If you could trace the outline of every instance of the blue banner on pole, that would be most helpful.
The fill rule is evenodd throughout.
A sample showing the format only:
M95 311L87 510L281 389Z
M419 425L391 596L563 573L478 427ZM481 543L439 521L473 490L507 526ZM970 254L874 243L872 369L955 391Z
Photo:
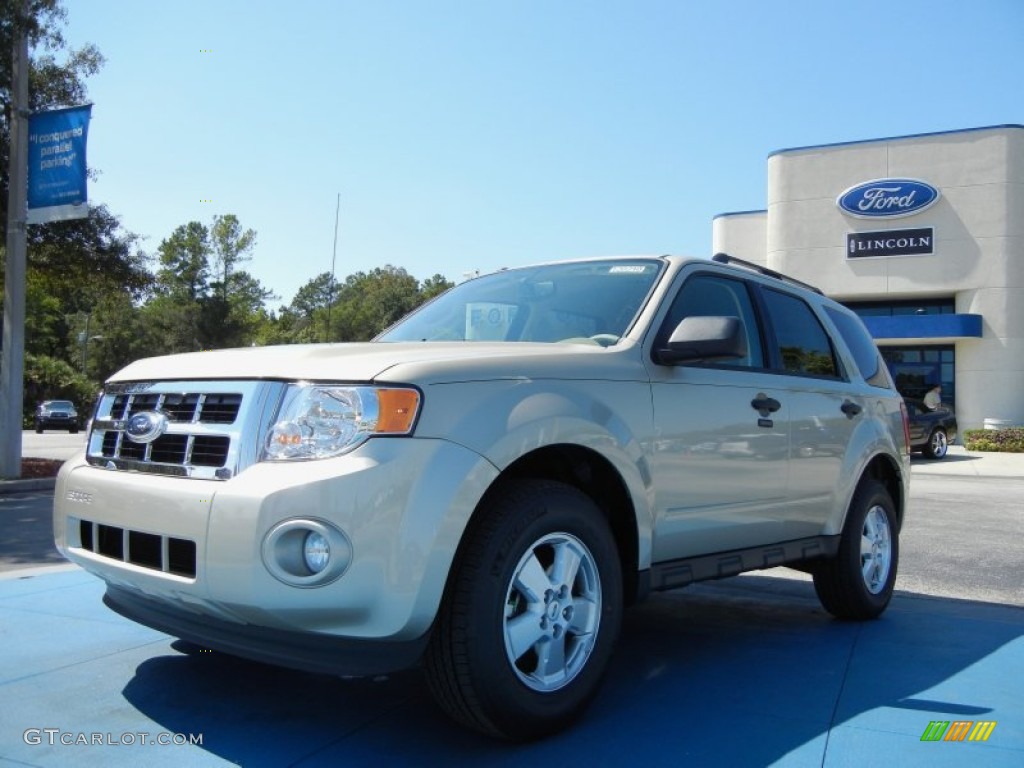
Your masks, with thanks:
M29 118L27 223L32 224L88 217L86 146L91 104L33 114Z

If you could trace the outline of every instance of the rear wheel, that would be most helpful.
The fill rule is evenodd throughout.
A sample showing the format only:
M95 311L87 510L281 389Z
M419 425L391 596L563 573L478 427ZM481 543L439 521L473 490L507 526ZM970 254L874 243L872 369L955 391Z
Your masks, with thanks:
M899 550L895 506L887 490L878 481L866 481L861 484L854 496L843 531L837 556L819 563L813 572L815 590L823 607L838 618L861 620L875 618L884 611L891 599L897 571Z
M437 701L455 720L476 730L512 740L535 739L563 729L582 712L598 690L620 629L623 600L620 566L616 546L607 522L593 501L572 486L546 481L521 481L507 487L478 512L484 517L470 530L454 570L426 658L427 681Z
M923 450L924 454L929 458L940 459L944 457L948 451L948 441L947 434L943 428L935 428L932 432Z

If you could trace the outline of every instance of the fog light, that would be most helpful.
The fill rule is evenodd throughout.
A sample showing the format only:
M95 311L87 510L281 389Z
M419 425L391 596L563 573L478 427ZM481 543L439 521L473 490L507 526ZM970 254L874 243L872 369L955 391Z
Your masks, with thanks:
M352 563L353 555L352 545L345 533L328 521L312 518L290 518L277 524L267 533L262 546L262 556L264 565L273 576L289 586L314 588L326 585L341 577Z
M303 555L306 567L314 574L320 573L326 568L330 559L330 548L328 540L318 532L310 531L305 538L303 546Z

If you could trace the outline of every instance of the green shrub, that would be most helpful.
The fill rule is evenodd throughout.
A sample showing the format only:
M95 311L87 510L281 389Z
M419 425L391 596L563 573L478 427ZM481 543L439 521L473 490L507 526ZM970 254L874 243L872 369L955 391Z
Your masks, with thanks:
M965 448L970 451L986 451L1024 453L1024 427L1011 427L996 430L978 429L965 431L963 436Z

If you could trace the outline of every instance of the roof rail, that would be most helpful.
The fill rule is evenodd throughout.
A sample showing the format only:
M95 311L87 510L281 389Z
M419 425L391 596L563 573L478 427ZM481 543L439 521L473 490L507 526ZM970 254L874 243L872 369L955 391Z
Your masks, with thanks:
M720 252L711 257L714 262L725 264L735 264L747 268L760 274L772 277L810 290L820 295L824 295L820 289L814 286L760 265L735 257L725 253Z

